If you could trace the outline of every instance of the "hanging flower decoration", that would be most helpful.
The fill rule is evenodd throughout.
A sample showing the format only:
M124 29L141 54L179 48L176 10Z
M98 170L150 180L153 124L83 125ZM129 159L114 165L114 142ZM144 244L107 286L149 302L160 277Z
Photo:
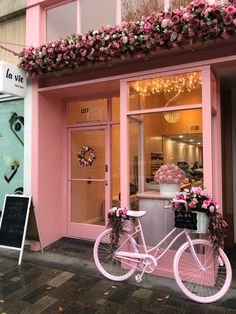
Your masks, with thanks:
M96 161L96 156L95 152L91 147L87 146L83 146L79 151L77 156L81 166L86 166L84 167L91 166L94 161L95 159Z
M150 15L137 21L123 22L119 25L102 27L97 30L91 30L83 35L79 34L73 34L63 39L59 39L43 44L38 47L31 46L23 49L19 55L20 60L19 67L26 71L28 75L42 75L48 73L54 73L58 75L64 72L69 72L75 68L80 69L85 65L104 64L108 64L118 60L124 60L137 57L157 54L160 50L178 47L193 50L194 44L199 42L197 50L210 40L230 40L236 33L236 0L232 0L228 3L222 5L216 4L211 4L204 0L195 0L185 7L175 8L167 12L155 12Z
M119 242L120 236L124 231L126 231L127 226L127 222L131 221L131 225L133 223L132 218L127 215L128 208L124 207L118 208L119 207L114 207L109 210L108 215L108 223L107 227L112 229L111 232L111 241L112 247L113 249L117 248Z

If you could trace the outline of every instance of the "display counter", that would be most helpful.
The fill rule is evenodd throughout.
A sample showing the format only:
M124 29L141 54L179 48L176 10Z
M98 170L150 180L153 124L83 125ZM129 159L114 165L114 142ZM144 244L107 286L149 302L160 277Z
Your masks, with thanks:
M167 235L174 227L174 214L173 210L169 208L165 208L166 205L168 205L171 198L166 196L161 195L158 191L152 190L154 191L147 191L136 195L139 200L139 210L144 210L148 213L140 219L141 221L146 242L148 247L153 247ZM176 251L181 244L185 242L185 238L181 237L163 257L158 262L158 267L154 274L158 274L164 276L173 277L172 267L173 263L173 259ZM166 242L162 244L162 248L167 247L170 241Z
M161 195L158 191L145 191L147 192L136 194L139 199L139 210L144 210L148 213L142 218L142 224L145 237L147 244L148 245L152 246L161 240L169 231L173 229L174 225L174 214L173 209L165 208L169 203L170 197L165 196Z

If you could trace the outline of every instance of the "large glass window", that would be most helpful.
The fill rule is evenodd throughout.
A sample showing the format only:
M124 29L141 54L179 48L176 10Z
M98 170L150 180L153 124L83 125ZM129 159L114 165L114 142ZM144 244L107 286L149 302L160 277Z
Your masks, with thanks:
M115 25L116 23L116 0L80 0L80 4L81 16L80 15L81 23L81 33L84 33L90 30L96 30L102 26L103 25Z
M47 10L46 13L46 35L47 41L54 40L59 38L63 38L68 35L70 35L77 32L77 1L73 1Z
M202 85L201 72L191 72L161 77L156 77L143 80L134 81L129 83L129 110L151 109L153 108L168 107L198 104L202 103Z
M203 186L203 160L202 137L202 109L194 109L190 110L183 110L174 112L178 115L178 121L169 123L166 117L173 114L173 112L154 113L150 114L130 116L129 121L130 157L130 182L136 185L142 191L154 189L159 189L158 185L154 180L154 175L161 165L168 163L172 163L178 166L185 171L187 178L181 185L181 189L188 188L192 185Z
M0 203L2 209L2 206L5 194L23 194L23 164L24 142L24 105L23 100L14 100L16 101L1 102L0 105L0 175L1 179L0 190Z

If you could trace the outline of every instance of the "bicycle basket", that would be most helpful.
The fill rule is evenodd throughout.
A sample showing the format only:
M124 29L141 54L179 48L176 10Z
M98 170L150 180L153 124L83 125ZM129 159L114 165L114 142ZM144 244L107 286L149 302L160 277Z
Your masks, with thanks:
M197 230L197 214L190 211L185 211L187 212L181 211L175 211L175 227L178 228L184 228L192 230Z
M134 222L134 220L132 219L128 219L130 220L124 220L123 225L123 231L131 233L133 232L135 227Z
M196 213L197 217L197 229L192 230L191 232L196 233L200 233L204 234L208 232L209 222L209 217L203 212L193 212Z

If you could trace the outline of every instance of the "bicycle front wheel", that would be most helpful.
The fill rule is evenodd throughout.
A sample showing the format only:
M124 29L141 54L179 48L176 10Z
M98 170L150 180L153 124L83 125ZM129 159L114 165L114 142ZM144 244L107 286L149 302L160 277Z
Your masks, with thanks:
M129 234L125 233L121 234L117 248L115 250L111 243L111 229L109 229L100 234L95 243L93 251L94 260L97 267L102 274L106 277L111 280L118 281L123 281L127 279L132 276L136 269L138 262L132 260L128 258L117 257L115 253L120 249L122 251L126 251L136 253L138 253L138 249L135 241L132 237L128 238Z
M203 303L209 303L214 302L223 297L228 290L230 286L232 278L232 271L230 263L226 255L221 248L219 251L219 255L215 252L212 245L209 241L201 239L192 240L193 247L196 254L204 269L200 269L192 253L192 248L188 242L182 245L177 252L175 256L173 265L175 278L178 285L185 295L196 302Z

